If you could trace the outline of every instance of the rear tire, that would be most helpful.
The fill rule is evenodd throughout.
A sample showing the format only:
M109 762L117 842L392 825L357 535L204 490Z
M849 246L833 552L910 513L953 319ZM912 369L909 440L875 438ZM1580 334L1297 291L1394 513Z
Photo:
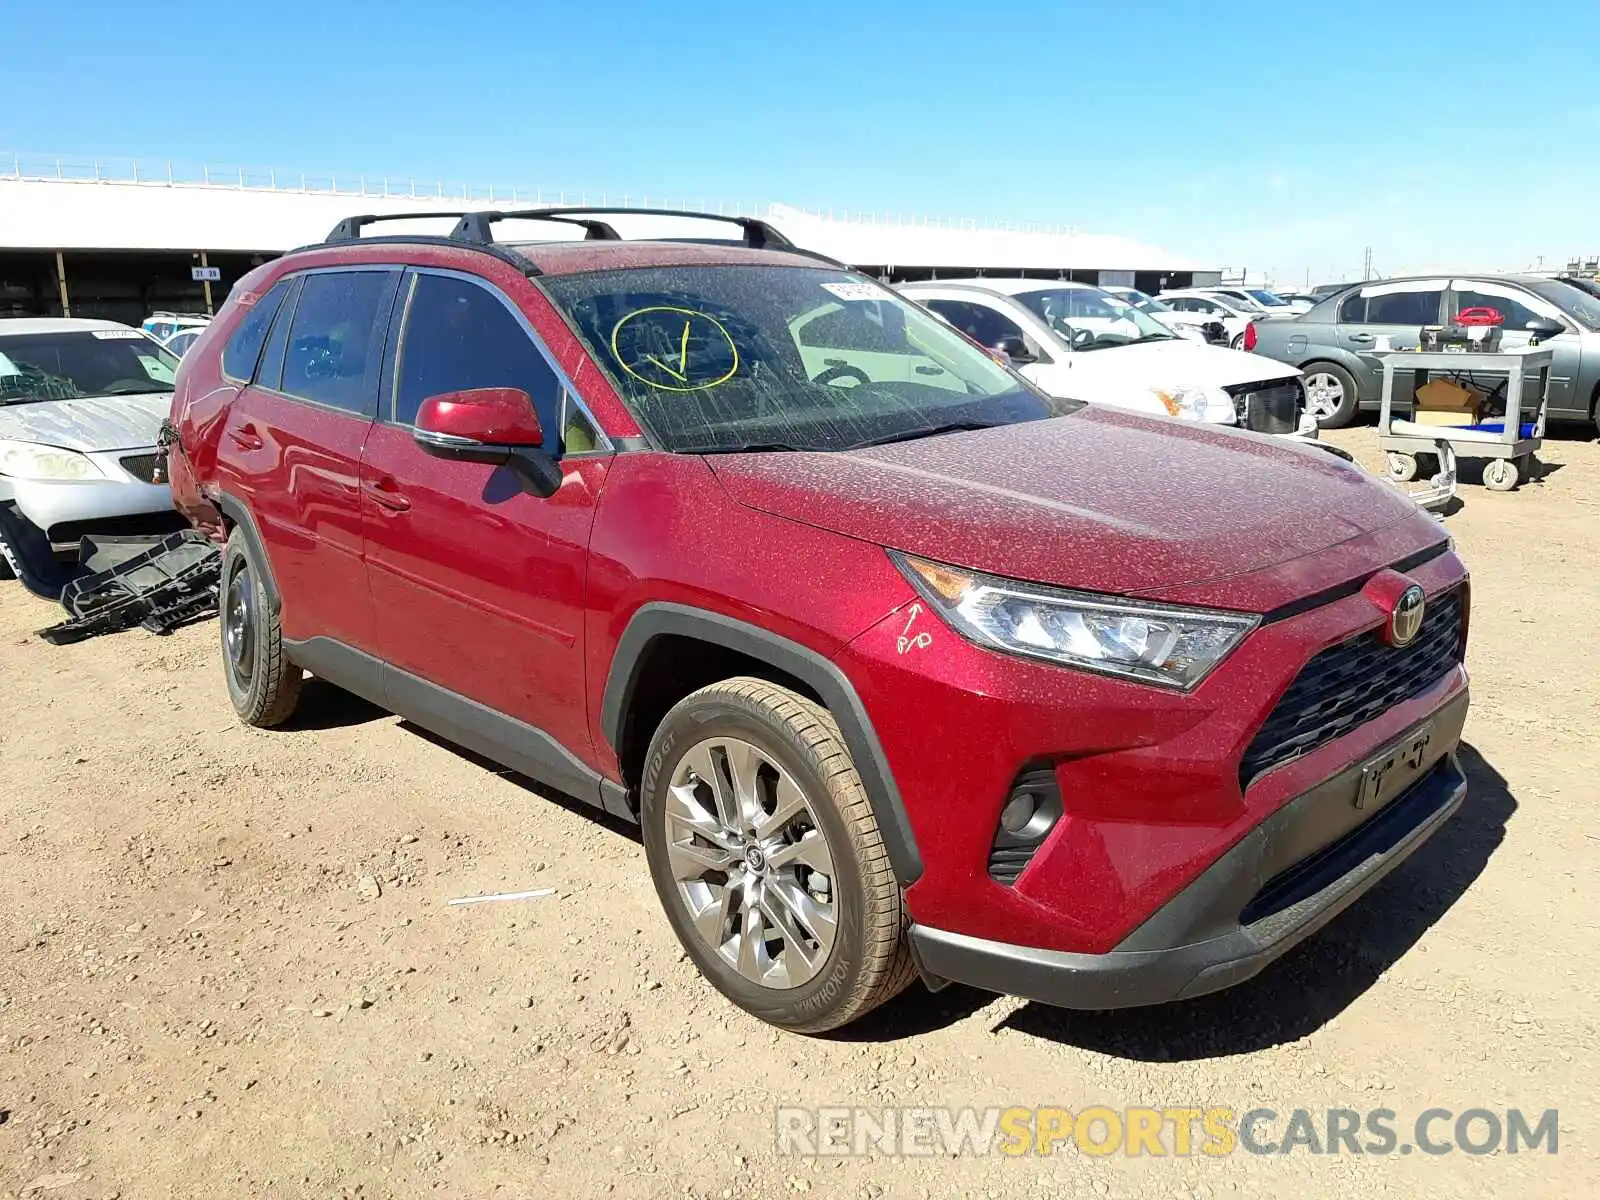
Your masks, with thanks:
M1326 429L1344 428L1354 420L1359 404L1357 386L1353 377L1343 367L1327 362L1318 362L1303 367L1308 410L1317 417L1319 428Z
M17 563L13 552L3 532L0 532L0 581L15 579L18 574Z
M686 697L665 716L651 741L641 784L641 826L653 882L677 937L704 976L736 1005L764 1021L796 1032L819 1033L848 1024L901 991L914 978L901 893L862 784L829 711L787 688L743 676L711 685Z
M1228 344L1231 349L1243 351L1244 335L1240 334L1235 336Z
M291 716L297 706L303 681L303 672L284 655L279 614L273 610L261 581L260 565L255 562L243 532L236 527L228 539L220 572L219 619L224 673L231 701L241 719L248 725L264 728L280 725Z

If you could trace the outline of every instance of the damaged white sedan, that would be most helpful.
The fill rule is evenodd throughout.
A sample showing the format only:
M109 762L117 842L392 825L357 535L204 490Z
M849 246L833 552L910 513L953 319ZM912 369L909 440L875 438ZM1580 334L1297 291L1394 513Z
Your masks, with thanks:
M148 535L176 531L183 523L174 511L158 439L174 386L177 360L146 333L113 322L62 318L17 318L0 321L0 577L14 575L39 594L55 596L70 576L81 538L87 535Z

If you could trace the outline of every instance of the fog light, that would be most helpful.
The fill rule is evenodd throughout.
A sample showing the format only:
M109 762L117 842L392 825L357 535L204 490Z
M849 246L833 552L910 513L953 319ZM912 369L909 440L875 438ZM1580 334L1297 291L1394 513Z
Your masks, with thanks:
M1022 834L1038 807L1038 798L1030 791L1019 791L1010 798L1002 812L1000 820L1001 828L1006 832L1013 835Z
M1062 815L1063 807L1053 768L1042 766L1024 770L1018 777L1002 809L989 856L989 874L998 882L1009 886L1015 883Z

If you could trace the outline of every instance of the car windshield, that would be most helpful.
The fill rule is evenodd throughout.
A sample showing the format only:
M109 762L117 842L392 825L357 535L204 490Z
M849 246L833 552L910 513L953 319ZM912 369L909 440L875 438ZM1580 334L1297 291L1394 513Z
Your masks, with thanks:
M1528 284L1532 291L1555 304L1590 331L1600 331L1600 299L1577 286L1557 280L1536 280Z
M166 392L172 392L178 360L145 333L130 329L98 329L36 334L0 335L0 404Z
M1247 289L1248 295L1265 307L1277 307L1288 306L1289 302L1280 296L1270 291L1258 289Z
M1148 314L1163 313L1170 313L1175 311L1167 305L1152 297L1146 297L1142 300L1137 302L1133 305L1140 311Z
M754 266L676 266L591 272L539 278L644 428L667 450L689 453L783 450L834 451L946 432L1048 418L1076 410L1078 403L1044 396L956 331L875 282L840 269Z
M1076 351L1089 351L1147 341L1170 340L1175 336L1167 328L1139 309L1098 288L1081 287L1033 291L1017 295L1016 299L1038 317Z

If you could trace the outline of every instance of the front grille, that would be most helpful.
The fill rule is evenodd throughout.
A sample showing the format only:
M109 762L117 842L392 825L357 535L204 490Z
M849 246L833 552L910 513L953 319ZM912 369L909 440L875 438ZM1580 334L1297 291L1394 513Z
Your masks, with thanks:
M1385 645L1377 631L1371 631L1324 650L1308 662L1279 701L1246 750L1239 770L1242 788L1265 772L1302 756L1350 732L1398 704L1415 697L1436 683L1462 660L1462 590L1457 587L1430 599L1421 630L1411 645L1400 649Z
M1233 386L1227 389L1233 397L1238 421L1242 427L1264 434L1288 434L1296 431L1303 400L1303 390L1299 382L1291 379Z
M152 483L160 483L167 482L167 470L166 455L157 453L124 456L120 460L120 465L133 476L143 482Z

